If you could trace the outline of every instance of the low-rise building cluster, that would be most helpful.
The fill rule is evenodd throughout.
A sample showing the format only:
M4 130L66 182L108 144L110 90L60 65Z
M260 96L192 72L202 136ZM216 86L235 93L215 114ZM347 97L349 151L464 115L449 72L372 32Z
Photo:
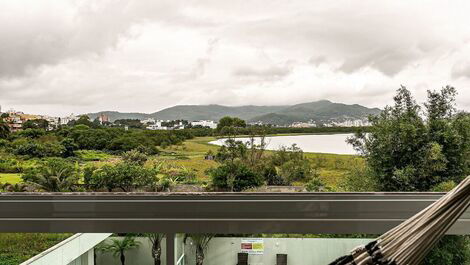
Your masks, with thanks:
M61 118L62 117L56 117L45 115L30 114L26 114L21 111L17 111L13 109L4 112L3 113L0 106L0 114L3 120L9 127L11 132L16 132L24 129L22 125L28 121L39 120L45 120L47 125L47 130L51 130L55 129L61 125L67 125L70 121L79 119L78 117L73 115L73 114L69 116Z

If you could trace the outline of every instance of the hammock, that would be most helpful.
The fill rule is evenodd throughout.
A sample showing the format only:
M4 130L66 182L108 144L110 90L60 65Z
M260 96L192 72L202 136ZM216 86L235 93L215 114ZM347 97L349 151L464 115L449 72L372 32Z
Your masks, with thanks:
M470 178L469 176L454 189L440 199L409 219L368 244L355 249L347 256L341 257L329 265L419 265L433 245L438 241L459 218L466 210L470 205Z

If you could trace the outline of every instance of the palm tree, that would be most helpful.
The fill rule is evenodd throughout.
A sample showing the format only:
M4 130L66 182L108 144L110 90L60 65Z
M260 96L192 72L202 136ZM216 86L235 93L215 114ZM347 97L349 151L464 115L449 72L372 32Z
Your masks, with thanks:
M165 235L164 234L154 233L148 233L147 236L152 245L152 256L154 259L154 265L160 265L161 263L161 253L162 251L161 246L161 242Z
M140 244L140 242L135 241L135 238L130 236L126 236L125 238L121 240L117 239L111 239L112 243L108 244L105 245L102 250L106 252L111 252L115 257L119 256L122 265L125 265L125 252L132 249L137 248Z
M50 158L35 168L28 170L22 177L24 181L31 184L41 190L52 192L58 192L69 191L73 189L73 185L77 184L79 179L78 172L77 168L72 164L63 159L55 158Z
M204 260L206 251L209 243L214 236L211 234L186 234L184 240L185 244L188 238L191 238L196 250L196 265L203 265Z

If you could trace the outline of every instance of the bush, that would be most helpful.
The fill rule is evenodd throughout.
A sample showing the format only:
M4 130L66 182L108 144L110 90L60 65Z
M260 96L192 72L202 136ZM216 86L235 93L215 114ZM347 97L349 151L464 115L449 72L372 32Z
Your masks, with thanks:
M148 159L147 155L146 155L135 149L134 150L128 151L124 153L123 153L122 157L124 161L124 162L137 165L143 166L146 162Z
M9 146L9 142L7 140L3 139L0 138L0 148L5 148Z
M312 192L317 192L326 191L327 189L325 185L321 179L317 176L313 176L306 184L305 187L307 191Z
M146 187L155 188L158 181L157 174L157 170L145 168L139 165L128 163L120 163L116 165L106 165L98 169L87 169L85 172L85 184L92 189L99 189L104 188L110 191L115 189L119 189L125 192L131 191L136 188L144 188Z
M14 150L14 153L18 155L27 155L27 156L40 158L47 157L59 157L63 155L67 150L61 144L57 143L48 143L42 144L38 142L32 141L17 146Z
M281 165L280 170L280 174L285 180L289 184L295 181L304 181L314 176L315 175L315 171L311 165L310 161L305 159L306 160L291 160Z
M75 185L78 184L79 176L79 170L75 165L61 158L50 158L43 161L37 166L26 170L22 177L24 182L31 184L41 190L49 192L60 192L73 191Z
M443 237L427 256L423 264L426 265L467 265L470 258L470 240L469 236L452 236L448 235Z
M86 161L99 161L108 159L112 156L111 155L101 151L91 150L78 150L80 151L76 151L75 154L79 159Z
M13 159L0 159L0 173L20 173L22 170L22 168L20 164L17 160Z
M165 166L161 169L161 173L165 175L165 177L172 179L188 184L192 184L196 183L196 174L195 170L186 168L187 167L170 164Z
M208 173L209 173L212 179L212 183L214 187L225 190L234 191L241 191L249 188L262 186L263 182L262 176L254 171L243 163L235 161L236 162L227 162L216 168L211 169Z

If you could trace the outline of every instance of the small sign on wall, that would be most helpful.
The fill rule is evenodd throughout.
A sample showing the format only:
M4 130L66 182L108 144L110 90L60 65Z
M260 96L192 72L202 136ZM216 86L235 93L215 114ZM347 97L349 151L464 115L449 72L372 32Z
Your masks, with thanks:
M241 239L241 251L242 253L246 253L254 255L262 255L264 252L264 240L261 238L251 238L247 239Z

